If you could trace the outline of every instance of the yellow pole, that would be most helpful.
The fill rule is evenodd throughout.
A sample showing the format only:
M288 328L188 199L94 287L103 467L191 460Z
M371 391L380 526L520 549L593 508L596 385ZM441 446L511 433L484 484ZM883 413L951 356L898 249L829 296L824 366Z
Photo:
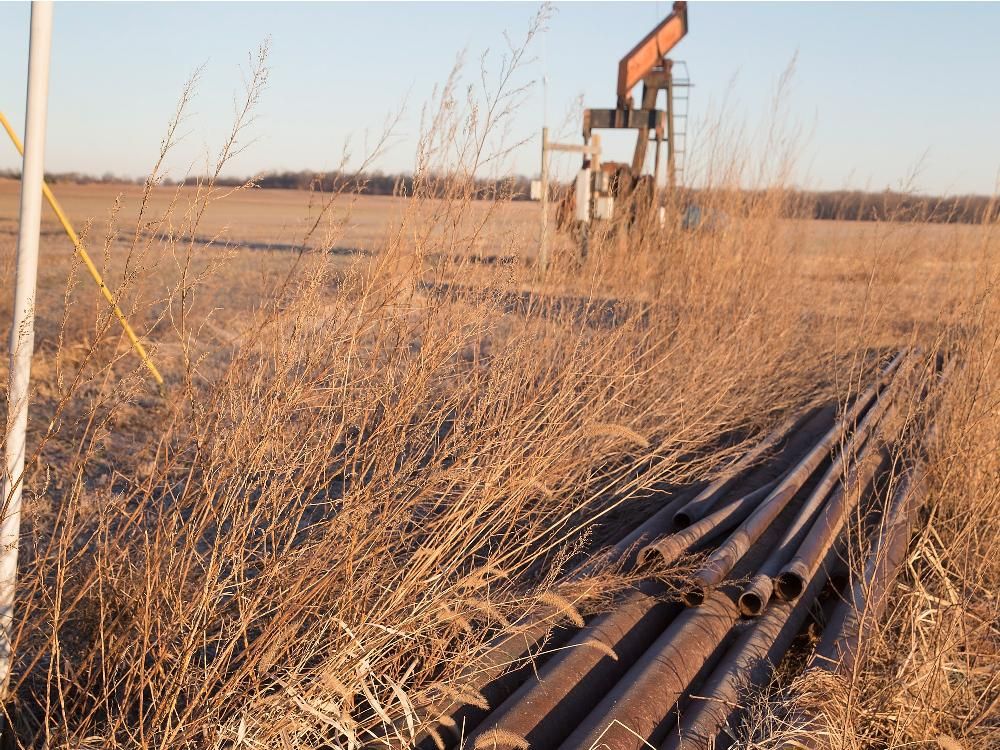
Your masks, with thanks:
M162 390L164 381L160 373L148 355L105 283L99 271L86 251L57 200L47 184L43 180L42 187L43 195L55 213L65 232L92 277L99 287L102 294L112 308L114 314L122 326L134 349L146 366ZM0 122L13 142L19 153L23 156L23 145L5 115L0 111Z

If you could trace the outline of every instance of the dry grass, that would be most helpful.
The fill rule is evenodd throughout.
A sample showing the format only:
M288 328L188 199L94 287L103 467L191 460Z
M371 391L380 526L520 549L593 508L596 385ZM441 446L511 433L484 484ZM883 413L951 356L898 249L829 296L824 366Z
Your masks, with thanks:
M986 280L964 312L962 330L955 333L955 354L961 363L949 376L947 389L942 391L925 444L926 500L899 580L890 589L890 606L862 644L856 663L845 675L810 669L789 684L775 684L769 702L755 707L753 725L737 746L757 749L782 747L810 738L815 746L844 750L869 747L1000 748L1000 544L997 540L1000 532L1000 372L997 347L1000 342L1000 311L995 300L995 278Z
M946 734L960 742L995 738L998 591L997 238L995 228L795 223L780 219L781 189L716 232L691 233L650 221L596 238L587 264L577 263L564 237L546 279L536 277L532 207L507 200L473 201L462 180L441 181L443 166L468 176L499 161L510 145L499 138L518 103L515 53L496 87L462 101L456 75L428 111L415 196L405 199L222 191L209 180L179 191L150 184L105 206L93 187L67 193L70 211L95 216L86 233L168 377L168 398L157 399L59 237L47 234L35 376L20 583L16 616L13 723L24 746L158 748L405 746L435 718L427 707L479 700L471 676L497 636L581 619L631 582L610 570L570 583L560 572L605 521L647 506L653 488L703 478L794 408L823 391L843 397L857 389L878 347L917 342L932 350L946 344L963 363L937 424L931 506L882 643L873 644L835 715L846 746L894 746ZM13 251L9 186L3 189L2 262L9 268ZM219 168L242 140L247 114L219 153ZM286 250L225 248L229 242L289 244ZM520 260L489 264L469 260L486 251ZM601 312L608 297L619 305L614 322ZM330 254L330 247L363 247L364 254ZM247 113L260 92L251 79Z

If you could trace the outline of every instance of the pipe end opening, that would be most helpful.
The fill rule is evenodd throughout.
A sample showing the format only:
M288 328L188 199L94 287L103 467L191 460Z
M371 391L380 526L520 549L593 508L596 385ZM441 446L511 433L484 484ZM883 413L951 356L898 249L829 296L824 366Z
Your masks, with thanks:
M800 577L791 573L781 573L775 581L775 589L777 594L785 601L791 601L799 597L803 591L804 583Z
M706 593L704 587L696 584L685 591L682 597L685 604L690 607L696 607L700 606L704 603Z
M739 607L742 614L749 617L756 617L762 613L764 606L762 599L757 593L748 591L741 594L739 601Z

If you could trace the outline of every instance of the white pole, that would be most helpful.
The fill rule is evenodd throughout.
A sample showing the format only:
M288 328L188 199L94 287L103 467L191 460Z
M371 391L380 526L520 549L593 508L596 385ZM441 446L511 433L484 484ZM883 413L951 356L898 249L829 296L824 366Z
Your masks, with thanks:
M541 168L540 173L541 193L540 197L541 209L541 222L539 256L539 264L541 272L544 276L547 269L549 260L548 243L548 200L549 196L548 165L549 151L548 126L543 126L542 131L541 156Z
M7 409L7 432L4 448L4 465L0 511L0 696L6 701L12 661L11 644L24 463L31 359L34 341L34 309L42 202L45 135L53 11L51 0L32 1L23 166L22 171L13 320L9 341L10 361Z

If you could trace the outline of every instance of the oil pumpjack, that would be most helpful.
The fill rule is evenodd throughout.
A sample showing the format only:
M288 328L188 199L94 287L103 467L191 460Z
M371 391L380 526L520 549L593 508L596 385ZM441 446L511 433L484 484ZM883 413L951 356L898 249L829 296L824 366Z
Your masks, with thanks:
M581 151L583 155L582 167L574 188L559 207L556 224L561 228L572 230L579 235L582 254L586 256L590 224L595 221L606 221L612 218L618 205L623 210L627 198L632 212L640 205L656 206L660 213L661 180L670 188L676 188L680 178L686 133L687 89L690 85L685 63L668 59L668 54L688 32L688 15L686 2L674 2L671 13L619 61L616 106L611 109L588 108L583 111L583 148L547 143L547 134L543 135L543 164L549 150ZM595 131L606 129L628 129L638 131L632 163L601 161L600 137ZM650 141L655 145L652 172L644 173ZM632 91L642 83L641 103L636 109ZM661 91L666 95L664 109L656 108ZM661 176L663 155L667 158L665 181Z

